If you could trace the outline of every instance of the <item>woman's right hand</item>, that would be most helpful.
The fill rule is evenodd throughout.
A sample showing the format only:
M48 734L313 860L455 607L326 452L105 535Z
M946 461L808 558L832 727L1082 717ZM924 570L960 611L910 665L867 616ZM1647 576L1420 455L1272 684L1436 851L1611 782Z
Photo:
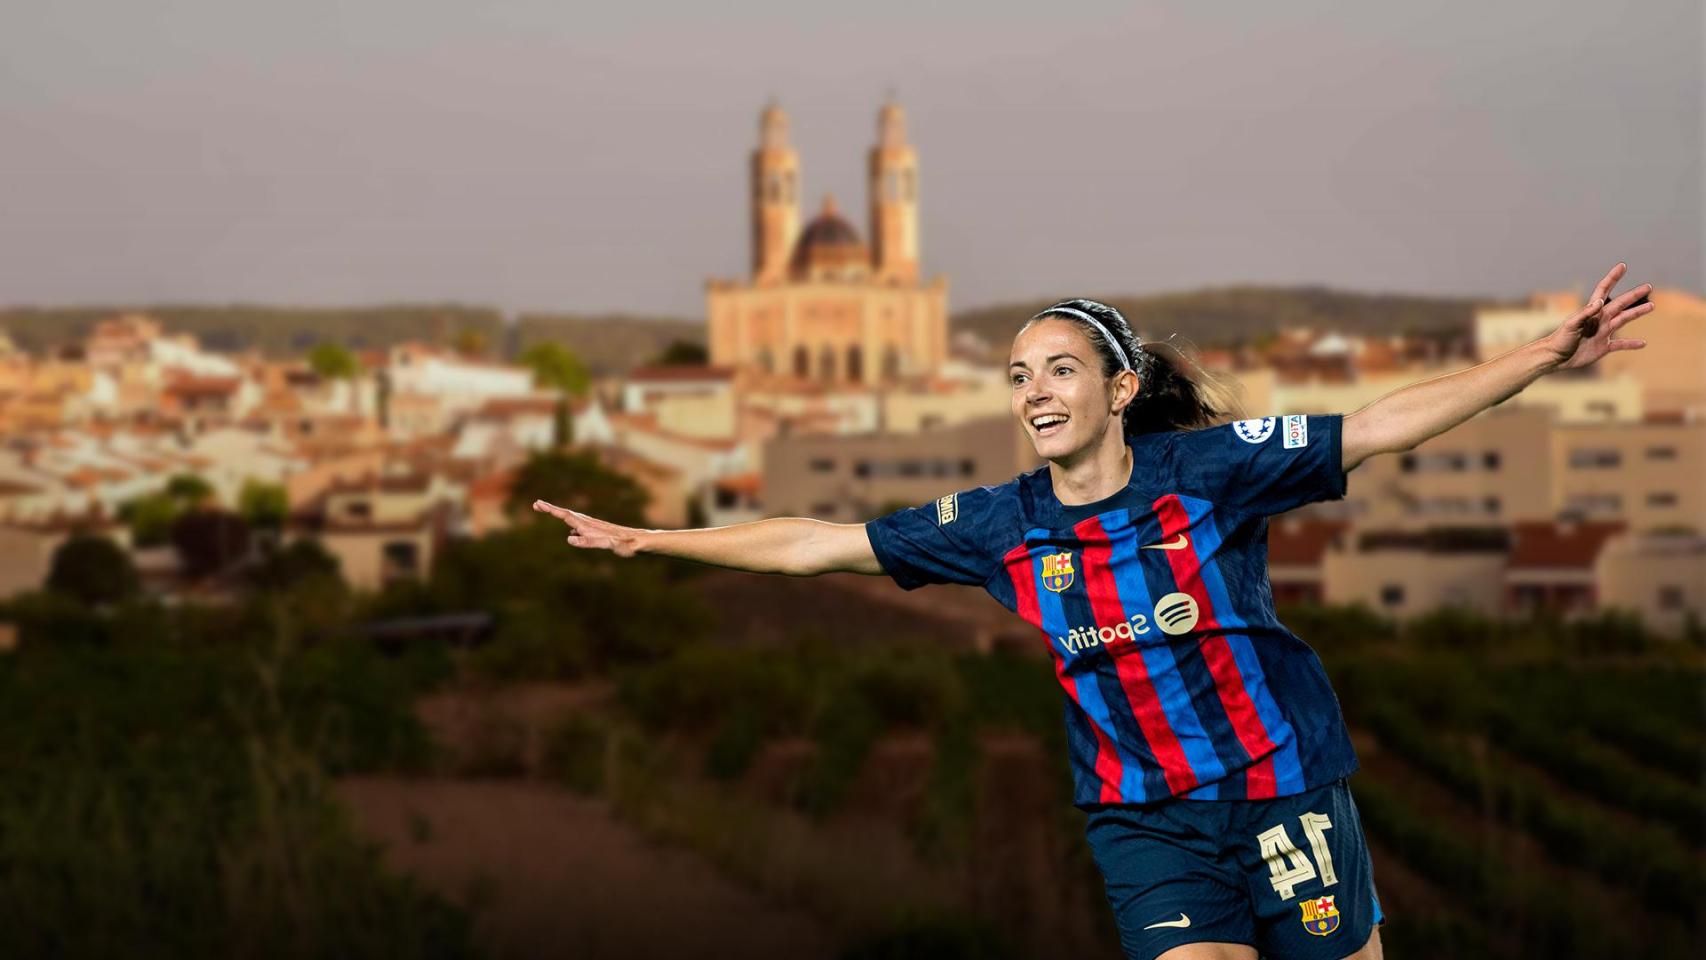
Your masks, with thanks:
M632 557L639 551L640 539L645 531L599 520L588 515L552 504L542 500L535 500L532 507L537 511L551 515L563 521L570 531L567 541L572 546L595 549L607 549L623 557Z

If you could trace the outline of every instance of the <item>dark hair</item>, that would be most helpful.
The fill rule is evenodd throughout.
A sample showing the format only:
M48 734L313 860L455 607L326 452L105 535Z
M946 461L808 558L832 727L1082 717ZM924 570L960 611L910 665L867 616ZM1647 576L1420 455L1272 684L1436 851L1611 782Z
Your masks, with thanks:
M1123 411L1123 431L1127 437L1150 433L1206 427L1240 415L1232 389L1206 373L1170 342L1141 341L1119 310L1098 301L1083 299L1062 300L1033 316L1025 326L1045 318L1061 318L1078 326L1101 358L1103 377L1111 378L1125 368L1120 354L1094 325L1075 313L1091 315L1112 336L1140 381L1138 396Z

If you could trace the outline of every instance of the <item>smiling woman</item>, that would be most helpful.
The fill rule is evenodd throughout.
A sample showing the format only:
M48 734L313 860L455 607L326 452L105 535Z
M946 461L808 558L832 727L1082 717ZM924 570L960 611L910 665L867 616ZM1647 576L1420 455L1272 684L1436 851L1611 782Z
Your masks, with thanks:
M539 501L535 507L569 526L568 544L629 554L652 552L749 571L810 575L836 571L887 574L907 590L934 583L976 584L1036 629L1062 691L1076 806L1088 814L1088 835L1128 957L1138 960L1333 960L1381 957L1381 912L1357 810L1345 781L1358 766L1337 701L1316 653L1276 618L1267 573L1267 517L1316 501L1344 497L1348 471L1373 454L1408 450L1552 371L1589 365L1607 353L1645 345L1612 335L1651 308L1645 284L1612 300L1621 263L1602 280L1592 301L1550 335L1468 370L1405 387L1348 416L1301 414L1235 420L1217 385L1167 348L1141 342L1117 310L1091 300L1064 300L1028 320L1017 333L1010 358L1011 410L1047 464L1004 484L964 490L857 525L781 517L715 529L664 531L624 527Z

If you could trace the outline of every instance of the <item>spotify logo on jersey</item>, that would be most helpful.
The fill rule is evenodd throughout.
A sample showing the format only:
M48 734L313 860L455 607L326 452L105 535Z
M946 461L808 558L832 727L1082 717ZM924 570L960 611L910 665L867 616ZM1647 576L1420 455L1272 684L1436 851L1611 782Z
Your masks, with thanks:
M1199 609L1194 597L1182 592L1175 592L1163 596L1155 605L1155 618L1164 633L1171 635L1179 635L1190 631L1197 625L1199 618Z

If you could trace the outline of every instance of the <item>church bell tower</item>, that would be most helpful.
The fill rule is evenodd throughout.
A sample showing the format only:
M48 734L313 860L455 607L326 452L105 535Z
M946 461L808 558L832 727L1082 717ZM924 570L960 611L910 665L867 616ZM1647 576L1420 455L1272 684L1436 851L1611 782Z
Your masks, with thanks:
M752 259L753 283L768 286L786 279L789 259L799 232L799 165L797 153L789 144L787 116L773 100L761 114L760 141L751 158Z
M877 143L869 153L869 184L873 271L879 282L896 285L917 284L919 273L919 241L916 154L906 140L904 113L892 99L879 111Z

